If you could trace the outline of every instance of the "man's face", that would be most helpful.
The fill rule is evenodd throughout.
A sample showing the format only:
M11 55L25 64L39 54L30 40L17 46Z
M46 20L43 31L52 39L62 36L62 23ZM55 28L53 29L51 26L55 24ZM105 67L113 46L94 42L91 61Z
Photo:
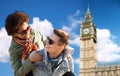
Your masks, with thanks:
M30 26L28 26L28 25L25 21L22 26L20 26L18 30L14 35L14 36L19 38L25 40L30 38Z
M49 37L48 38L46 42L46 47L45 48L47 52L51 53L60 52L59 50L60 46L59 44L58 46L59 41L59 37L55 34L53 34Z

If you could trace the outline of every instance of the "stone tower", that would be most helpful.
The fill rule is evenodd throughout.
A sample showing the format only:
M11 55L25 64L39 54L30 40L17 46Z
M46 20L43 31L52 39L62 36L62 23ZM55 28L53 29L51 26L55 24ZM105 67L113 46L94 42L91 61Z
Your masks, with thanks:
M95 73L93 71L93 67L94 69L97 65L97 58L96 53L97 55L96 46L97 39L96 36L96 29L92 20L92 17L90 12L89 5L86 14L85 12L84 20L81 25L80 32L80 75L78 76L95 76Z

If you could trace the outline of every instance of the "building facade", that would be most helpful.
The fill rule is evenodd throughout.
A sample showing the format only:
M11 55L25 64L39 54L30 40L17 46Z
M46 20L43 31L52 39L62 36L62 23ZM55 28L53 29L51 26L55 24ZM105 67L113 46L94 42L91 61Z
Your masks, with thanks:
M92 16L89 8L89 6L86 13L85 12L84 20L81 25L80 32L80 72L79 76L120 76L120 65L115 65L107 66L105 63L104 66L98 66L97 61L97 52L96 48L97 38L97 33L96 28L92 20Z

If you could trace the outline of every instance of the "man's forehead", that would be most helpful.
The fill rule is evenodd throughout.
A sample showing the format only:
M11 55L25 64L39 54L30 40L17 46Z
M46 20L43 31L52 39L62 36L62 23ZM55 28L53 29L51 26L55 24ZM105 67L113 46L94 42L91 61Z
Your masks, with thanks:
M59 40L59 37L55 34L54 33L50 35L50 38L55 40Z

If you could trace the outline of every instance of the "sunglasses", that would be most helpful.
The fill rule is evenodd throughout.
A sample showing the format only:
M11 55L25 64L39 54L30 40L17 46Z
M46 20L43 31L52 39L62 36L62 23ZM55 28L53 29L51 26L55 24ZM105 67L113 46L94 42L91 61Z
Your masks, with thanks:
M32 28L29 26L28 25L27 29L20 32L17 32L17 34L19 34L24 35L28 33L28 31Z
M49 44L51 45L55 43L57 44L59 44L51 39L49 38L51 37L47 37Z
M54 44L54 41L48 37L47 38L50 45Z

